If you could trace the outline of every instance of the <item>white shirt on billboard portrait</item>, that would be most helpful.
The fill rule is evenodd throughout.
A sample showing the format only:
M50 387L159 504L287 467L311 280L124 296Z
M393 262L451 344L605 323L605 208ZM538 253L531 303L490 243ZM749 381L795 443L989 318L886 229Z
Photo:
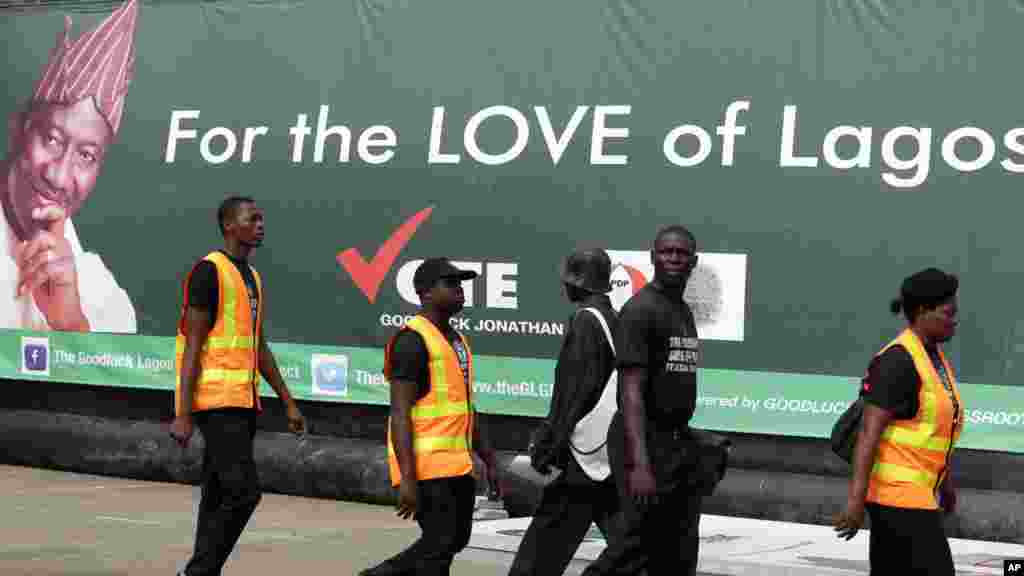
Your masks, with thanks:
M135 311L129 296L119 285L98 254L83 251L73 223L69 218L65 227L65 237L69 242L74 256L82 308L93 332L124 333L137 333L137 324ZM0 271L3 275L0 281L0 329L52 330L44 316L37 306L31 293L17 297L17 286L19 273L14 254L18 241L7 222L5 213L0 209L0 225L6 232L6 241L0 242Z

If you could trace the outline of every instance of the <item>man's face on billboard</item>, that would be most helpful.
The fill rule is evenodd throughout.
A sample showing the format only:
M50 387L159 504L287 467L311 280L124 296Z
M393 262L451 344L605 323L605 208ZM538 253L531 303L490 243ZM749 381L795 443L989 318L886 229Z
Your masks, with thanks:
M22 230L30 236L39 228L45 228L49 222L72 216L79 210L93 190L113 134L107 122L97 109L92 98L88 97L74 104L68 105L42 103L38 104L12 124L12 180L9 184L8 201Z

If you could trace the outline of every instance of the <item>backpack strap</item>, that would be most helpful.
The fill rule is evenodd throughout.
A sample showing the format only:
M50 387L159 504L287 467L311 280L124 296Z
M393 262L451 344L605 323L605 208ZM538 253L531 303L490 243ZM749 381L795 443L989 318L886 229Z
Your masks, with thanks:
M606 321L598 309L593 307L589 307L584 309L584 310L588 311L596 317L600 324L606 337L607 341L613 352L613 354L616 353L615 347L611 333Z

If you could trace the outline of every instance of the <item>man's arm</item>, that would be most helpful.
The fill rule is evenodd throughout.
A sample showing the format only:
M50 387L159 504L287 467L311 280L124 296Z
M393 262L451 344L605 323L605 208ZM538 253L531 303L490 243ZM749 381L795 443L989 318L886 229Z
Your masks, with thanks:
M486 427L483 423L484 419L483 415L478 412L473 407L473 419L474 423L473 438L473 445L477 453L486 465L491 466L496 462L494 450L490 443L489 434L486 433Z
M272 388L280 399L286 404L290 404L294 402L290 392L281 374L275 358L261 333L259 347L258 364L259 372Z
M261 331L258 356L259 370L261 374L274 390L278 397L285 403L287 416L290 430L295 433L303 433L306 428L306 423L293 398L280 372L274 356L266 342Z
M648 379L648 369L643 366L628 366L620 369L619 377L622 385L622 399L623 423L625 439L625 469L643 469L650 470L651 465L647 448L646 437L646 415L644 399L644 392Z
M194 391L201 371L200 360L201 352L211 328L208 310L191 306L187 308L186 315L185 345L181 373L181 396L177 412L179 416L191 417Z
M170 434L183 447L187 445L193 432L192 412L193 398L197 382L201 372L200 355L211 328L208 310L196 307L190 306L186 309L185 322L185 343L180 378L180 392L178 404L175 408L176 412L176 417L171 427Z
M390 382L390 434L397 460L400 474L398 510L396 515L406 519L415 517L418 497L415 455L413 447L413 432L411 412L417 398L418 387L416 382L394 377Z
M474 423L473 438L473 443L476 453L486 466L487 475L487 479L492 497L496 498L501 497L502 493L500 482L496 452L490 442L489 434L482 415L473 409L473 419Z
M655 496L656 488L647 442L647 418L645 401L651 370L651 347L653 342L656 311L641 302L632 306L628 302L620 314L617 340L621 409L623 415L624 461L627 491L633 498L642 503Z
M411 416L412 408L416 401L417 386L415 382L399 379L393 379L390 384L390 430L393 444L401 475L402 482L410 481L414 484L417 480L413 447L413 432Z

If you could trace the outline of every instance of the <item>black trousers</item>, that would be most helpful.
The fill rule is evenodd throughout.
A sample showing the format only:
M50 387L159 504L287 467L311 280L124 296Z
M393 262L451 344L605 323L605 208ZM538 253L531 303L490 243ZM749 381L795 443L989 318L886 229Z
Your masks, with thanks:
M647 422L647 446L657 484L657 501L652 504L640 505L627 495L623 415L619 412L612 420L608 437L609 458L621 504L621 512L614 523L608 545L599 557L583 572L584 576L625 575L643 574L644 566L648 576L674 576L695 575L698 561L699 525L702 497L693 485L699 458L696 444L686 424L669 418L662 420L652 419Z
M222 409L195 413L194 420L204 438L202 493L199 509L194 553L185 570L186 576L214 576L219 574L261 498L253 455L256 412L250 409Z
M475 481L471 475L457 477L419 481L417 495L417 512L415 518L422 531L421 537L405 550L364 573L376 576L448 576L455 555L466 547L471 537L476 488Z
M630 499L623 499L621 515L613 528L611 537L605 550L583 573L584 576L631 575L639 573L640 568L646 564L646 573L652 576L672 576L695 575L698 561L700 512L702 497L692 492L683 484L669 491L659 492L656 504L639 505Z
M542 499L524 536L509 572L509 576L559 576L563 574L592 524L596 523L607 539L610 534L612 520L619 511L619 500L617 490L611 479L599 483L590 479L571 456L566 470L543 489Z
M948 541L943 528L943 512L939 510L926 510L888 507L869 502L866 507L870 520L869 556L872 576L895 574L910 576L954 576L954 566Z

